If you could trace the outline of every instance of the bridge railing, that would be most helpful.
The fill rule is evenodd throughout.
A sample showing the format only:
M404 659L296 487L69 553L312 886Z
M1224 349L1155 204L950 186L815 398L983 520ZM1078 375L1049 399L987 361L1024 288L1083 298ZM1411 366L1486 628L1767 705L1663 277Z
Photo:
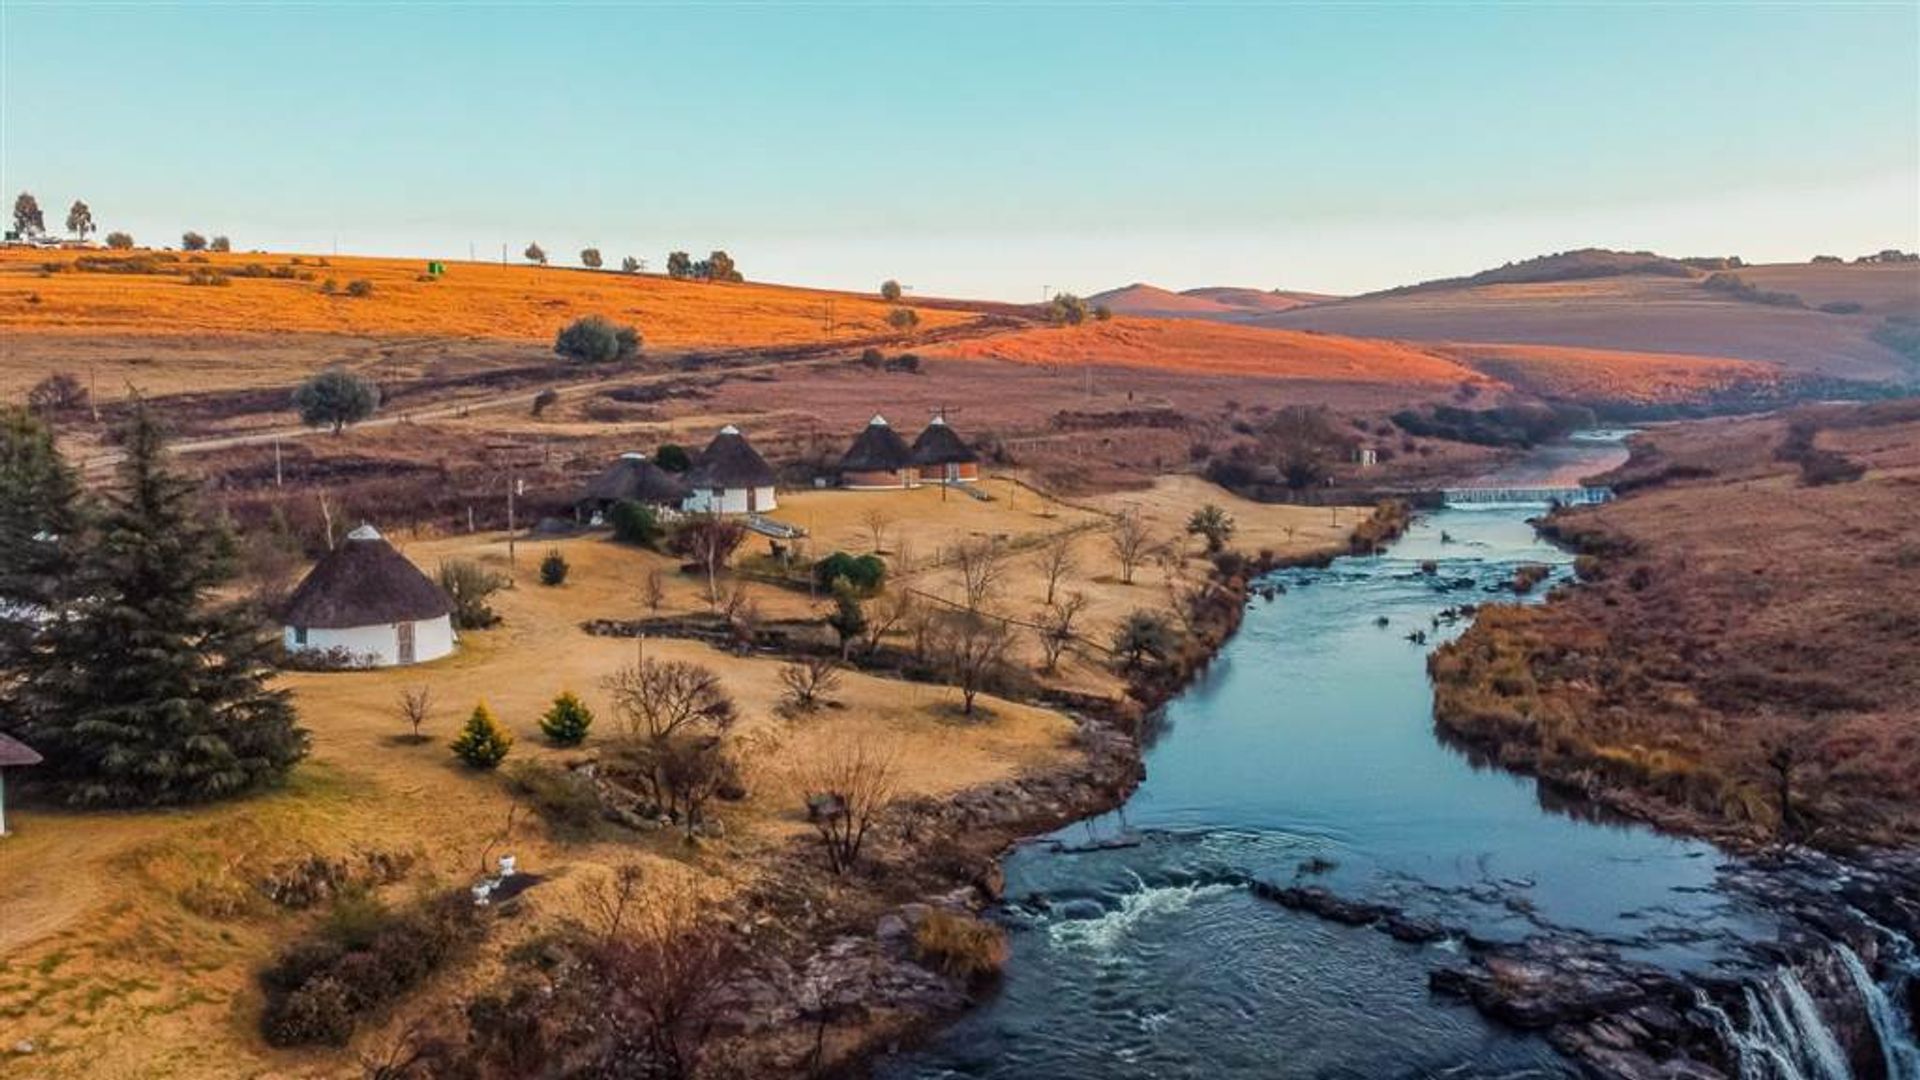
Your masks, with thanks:
M1547 486L1525 487L1480 486L1446 489L1442 493L1446 505L1594 505L1609 501L1615 496L1611 488L1596 486Z

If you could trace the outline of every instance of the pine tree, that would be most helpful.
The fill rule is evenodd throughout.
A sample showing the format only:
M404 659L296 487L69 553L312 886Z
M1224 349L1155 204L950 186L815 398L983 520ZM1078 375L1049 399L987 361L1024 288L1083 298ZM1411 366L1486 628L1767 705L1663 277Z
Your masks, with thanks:
M198 503L198 483L170 466L159 424L138 404L123 437L124 455L116 488L104 496L95 526L79 554L71 601L45 629L42 649L21 689L26 737L47 759L35 776L78 805L145 805L199 801L235 795L278 780L307 752L307 734L299 727L286 691L269 689L271 642L255 611L241 605L212 603L210 594L233 579L233 538Z
M543 734L557 746L575 746L583 741L594 720L593 712L573 693L569 691L558 695L549 709L540 719L540 727Z
M499 765L507 756L514 738L495 718L485 702L481 700L476 706L461 732L451 744L451 749L466 763L477 768L490 769Z
M27 410L0 407L0 721L10 714L10 691L30 661L41 618L61 609L72 583L85 520L76 477L56 448L52 431Z

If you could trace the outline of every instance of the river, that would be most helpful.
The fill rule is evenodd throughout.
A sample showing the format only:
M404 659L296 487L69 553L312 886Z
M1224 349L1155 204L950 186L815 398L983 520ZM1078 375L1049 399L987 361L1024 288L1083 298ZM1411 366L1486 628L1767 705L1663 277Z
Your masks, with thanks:
M923 1050L884 1065L883 1078L1039 1078L1559 1077L1574 1071L1544 1040L1507 1030L1428 990L1429 972L1461 960L1458 943L1404 944L1373 928L1345 926L1259 899L1244 883L1319 884L1343 896L1391 904L1495 940L1516 940L1543 929L1583 931L1637 958L1696 973L1742 964L1738 944L1773 935L1772 918L1719 887L1726 859L1712 846L1546 799L1531 780L1476 764L1435 737L1425 656L1465 627L1448 609L1492 600L1520 563L1549 563L1556 581L1569 574L1570 556L1537 539L1527 521L1539 508L1504 507L1427 513L1385 554L1272 575L1284 592L1253 604L1241 629L1200 682L1169 704L1146 757L1146 780L1121 809L1021 845L1005 861L1011 954L999 992ZM1559 484L1622 460L1619 439L1587 438L1552 448L1488 482Z

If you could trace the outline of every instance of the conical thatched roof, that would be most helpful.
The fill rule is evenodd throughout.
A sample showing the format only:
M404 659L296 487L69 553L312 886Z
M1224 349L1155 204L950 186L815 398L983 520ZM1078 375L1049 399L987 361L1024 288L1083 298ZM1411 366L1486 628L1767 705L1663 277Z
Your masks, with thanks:
M660 505L678 505L689 492L688 486L680 477L668 472L638 453L623 454L586 485L581 494L582 501L600 501L609 502L632 501Z
M31 748L0 731L0 767L33 765L42 762L42 756Z
M691 488L752 488L773 486L778 478L776 472L754 449L736 426L728 425L722 429L699 455L685 479Z
M912 448L913 461L916 465L929 466L977 462L978 456L946 422L943 417L935 417L916 439Z
M304 628L341 629L432 619L449 614L452 606L440 588L368 525L362 525L316 564L283 607L282 621L287 625Z
M839 463L840 470L850 472L889 472L907 468L913 464L913 454L906 442L887 422L883 416L876 415L853 441Z

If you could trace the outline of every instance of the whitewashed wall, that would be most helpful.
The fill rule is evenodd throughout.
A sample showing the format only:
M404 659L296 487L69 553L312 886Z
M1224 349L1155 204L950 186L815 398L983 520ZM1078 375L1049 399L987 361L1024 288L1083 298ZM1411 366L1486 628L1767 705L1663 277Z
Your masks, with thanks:
M696 513L743 514L751 512L764 513L776 508L775 489L771 485L754 489L751 509L749 503L749 490L745 488L727 488L717 499L709 488L695 489L682 504L686 511Z
M288 652L342 649L371 666L395 666L398 662L398 632L395 623L374 626L339 629L309 628L305 645L297 644L295 628L290 626L283 629L283 639ZM454 648L455 639L449 616L442 617L414 622L415 662L424 662L450 654Z

